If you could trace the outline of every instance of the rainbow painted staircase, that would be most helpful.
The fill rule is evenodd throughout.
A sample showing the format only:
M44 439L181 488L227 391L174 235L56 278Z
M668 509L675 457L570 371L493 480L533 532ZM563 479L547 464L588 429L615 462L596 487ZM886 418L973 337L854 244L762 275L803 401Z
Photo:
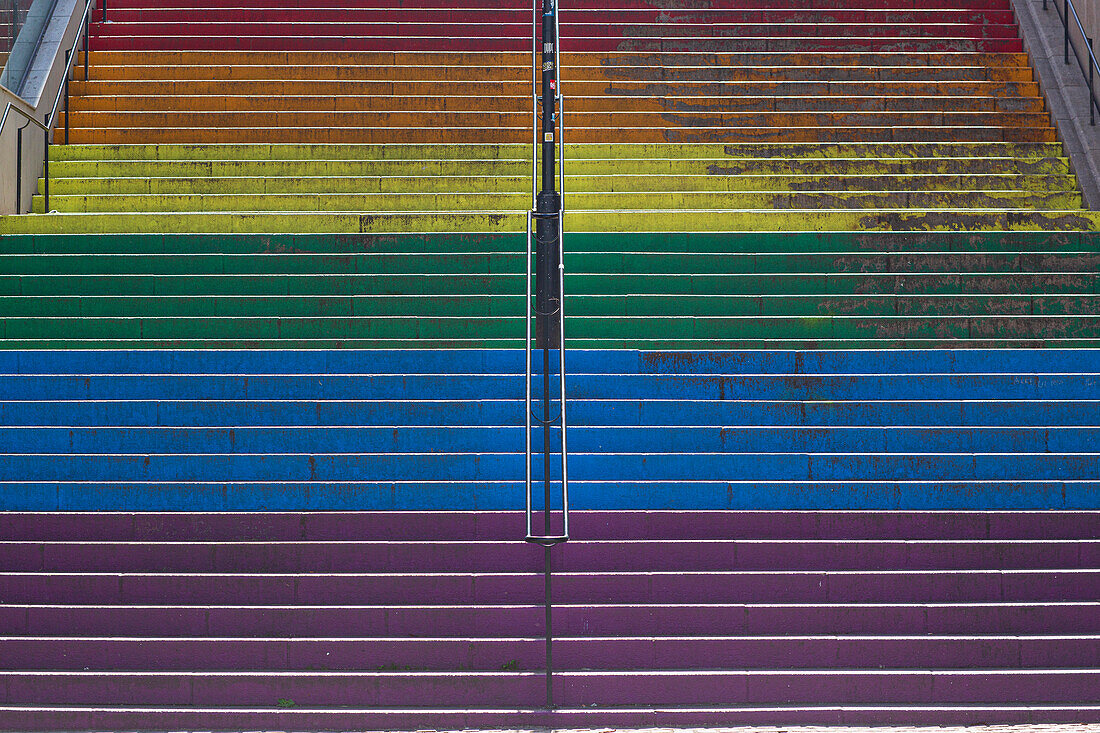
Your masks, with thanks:
M530 206L528 6L291 2L110 2L108 21L94 25L89 79L74 81L71 113L51 152L50 213L0 217L0 731L262 730L1100 722L1100 238L1051 123L1006 0L673 3L580 1L563 9L566 170L566 358L574 539L554 551L555 709L545 709L541 552L523 542L524 212Z

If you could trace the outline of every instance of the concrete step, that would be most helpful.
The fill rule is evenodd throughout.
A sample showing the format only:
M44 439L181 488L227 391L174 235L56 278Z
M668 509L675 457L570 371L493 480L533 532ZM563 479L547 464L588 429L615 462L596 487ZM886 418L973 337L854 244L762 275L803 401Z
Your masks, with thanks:
M97 710L76 706L0 707L7 719L21 731L95 728L104 725L123 728L149 724L155 714L158 727L167 730L191 729L209 724L229 729L240 728L343 730L353 726L448 729L491 728L514 724L532 728L558 726L582 728L608 724L624 728L684 726L714 727L734 723L742 725L768 725L779 719L791 725L906 725L918 714L921 720L950 725L966 724L979 725L994 721L1010 724L1036 720L1048 723L1087 723L1095 720L1100 708L1088 705L931 705L908 703L901 705L824 706L820 705L762 705L684 709L661 709L649 707L587 708L559 708L549 713L524 709L506 710L489 713L448 709L405 709L381 711L369 709L319 709L303 710L268 708L246 710L124 707Z
M0 649L11 668L48 671L107 669L210 670L326 671L401 670L443 671L452 669L540 671L545 668L544 640L536 637L316 639L166 638L61 637L0 637ZM1097 653L1097 637L1083 635L1045 636L794 636L562 638L555 641L553 660L563 670L618 670L626 666L641 669L707 669L721 666L796 667L823 669L859 667L872 654L882 668L1019 669L1072 666Z
M395 708L417 702L476 709L498 707L510 703L532 709L545 699L544 676L538 673L486 672L299 673L292 676L263 673L201 671L192 673L21 672L0 674L13 698L26 704L222 706L273 707L279 699L288 699L303 707L360 705ZM1009 695L1019 703L1075 703L1086 698L1100 673L1094 670L961 671L852 671L844 673L809 671L792 672L759 671L611 673L595 672L562 672L555 682L558 701L568 706L669 705L679 700L689 705L827 703L842 700L860 703L988 703ZM949 688L934 695L933 679Z
M1080 193L1074 190L1034 191L1003 190L901 191L809 191L792 193L785 191L581 191L568 194L574 206L583 211L610 211L622 206L621 211L700 210L750 211L755 210L842 210L871 211L875 210L956 211L976 210L1065 211L1079 210L1083 204ZM509 212L517 217L531 206L528 192L413 192L385 193L200 193L178 194L51 194L49 210L66 214L100 214L149 212L163 215L178 211L185 216L203 213L270 212L282 215L295 212L310 214L365 212L423 214L450 212L475 215L481 212ZM44 213L44 199L35 199L36 213Z
M509 445L523 444L523 429L513 424L470 427L385 426L369 427L250 427L214 428L0 427L0 441L13 451L49 455L113 453L165 453L256 454L268 449L274 453L350 453L357 447L364 453L418 454L444 448L452 452L488 453L502 441ZM1019 452L1084 453L1100 435L1099 430L1084 427L1060 428L966 428L750 427L664 427L658 435L643 427L607 427L574 425L569 442L581 453L669 452L688 444L698 453L805 453L911 453L922 447L934 452Z
M112 426L217 427L263 425L304 426L334 425L351 426L364 424L434 426L453 424L506 424L522 411L520 400L503 398L486 402L393 400L212 400L199 398L191 400L116 400L87 403L77 400L26 400L4 404L1 411L6 425ZM945 405L929 400L879 402L855 400L820 403L761 399L750 403L697 400L688 407L674 401L577 399L570 404L570 425L693 425L702 422L719 425L855 426L960 425L985 426L1088 426L1094 422L1089 401L1059 400L1055 401L999 400Z
M867 160L929 158L951 159L1008 158L1031 162L1052 158L1066 160L1061 146L1055 143L976 143L916 142L910 143L865 142L859 143L805 144L744 143L740 144L672 143L655 146L639 144L570 144L566 149L566 161L619 159L643 161L655 159L684 160L718 159L736 162L766 159L792 159L824 162L842 158ZM421 160L431 163L441 161L497 160L530 161L530 147L522 143L505 145L491 144L450 145L401 143L389 145L355 143L343 145L306 144L208 145L51 145L51 163L70 160L169 161L191 160L198 161L342 160L347 161Z
M561 636L618 635L625 629L642 636L749 634L820 634L897 634L901 629L922 635L971 633L1019 635L1030 634L1097 635L1100 605L1091 602L980 603L959 602L928 604L885 603L867 604L768 604L554 605L554 629ZM110 606L104 605L70 606L5 604L0 611L13 620L5 625L8 634L41 635L64 629L65 634L87 636L160 636L180 638L214 636L295 638L321 635L333 638L358 638L364 629L385 628L394 636L422 637L517 636L542 632L545 608L540 605L464 606L254 606L233 604L224 606Z
M699 193L714 191L776 193L795 191L809 195L821 192L851 192L857 195L873 192L897 192L902 193L943 192L945 198L965 192L990 191L1013 192L1022 199L1035 194L1060 192L1077 194L1077 182L1073 175L1026 176L1022 175L952 175L892 176L870 175L794 176L660 175L625 172L612 175L566 176L566 186L571 194L592 193L684 192ZM51 172L50 186L51 198L78 195L140 195L163 197L198 195L232 195L236 196L334 194L381 194L463 193L526 194L531 176L478 175L473 171L469 174L426 176L422 173L407 176L343 177L328 176L302 177L290 175L275 177L135 177L132 172L127 178L55 178ZM38 190L44 193L45 183L42 178Z
M523 297L470 295L461 297L432 295L400 296L291 297L207 296L92 296L76 297L46 296L9 296L0 305L0 318L131 318L154 317L232 318L252 317L329 318L352 317L358 315L472 317L492 315L516 316L523 314ZM910 296L899 295L821 296L680 296L663 294L647 296L572 296L572 312L579 316L631 315L636 316L720 316L724 315L845 316L992 316L1003 315L1036 316L1100 315L1100 296L1076 294L1058 295Z
M55 602L94 591L103 602L116 603L163 583L170 590L189 581L165 574L209 574L241 576L229 581L242 583L253 573L264 575L272 593L287 593L283 579L265 577L271 574L320 573L540 573L544 555L539 548L510 541L404 540L278 541L122 542L98 540L72 541L1 541L0 552L7 568L18 569L3 578L3 600L28 602L33 597L51 596ZM893 571L901 567L915 575L977 572L979 578L998 570L1008 575L1022 570L1057 573L1059 569L1095 567L1100 559L1100 540L976 540L942 539L814 540L576 539L554 555L554 571L584 574L636 571L669 572L691 567L695 571ZM127 578L111 587L111 576L99 573L125 573ZM85 584L77 573L98 574ZM204 593L229 593L208 586Z
M825 511L790 509L785 511L683 511L619 509L575 512L570 521L578 540L728 540L732 536L741 541L777 540L828 541L857 540L896 541L901 538L917 541L1017 541L1027 544L1094 537L1100 527L1100 511L860 511ZM203 542L232 541L272 542L423 541L512 541L524 531L524 517L519 511L453 510L440 512L392 511L302 512L275 511L255 513L213 512L103 511L93 512L10 512L11 521L0 526L2 541L32 541Z
M603 233L565 232L564 239L567 254L587 252L609 253L630 252L749 254L796 258L808 254L827 254L856 257L874 272L883 268L871 266L876 262L891 262L889 255L917 258L952 253L990 253L1001 256L1016 253L1024 257L1053 252L1087 253L1097 247L1097 234L1078 231L969 231L930 231L922 232L849 232ZM447 251L459 256L468 253L519 253L525 246L524 233L398 233L379 235L332 235L314 234L254 235L87 235L76 238L64 235L8 235L3 241L8 254L262 254L266 253L337 254L387 253L401 255Z
M1069 570L984 570L764 571L746 572L689 570L599 573L555 572L554 597L558 603L584 605L613 603L636 604L673 604L688 598L703 604L768 603L816 604L821 603L1014 603L1091 601L1100 585L1100 571L1076 568ZM126 604L163 606L249 604L259 606L295 606L322 607L347 604L400 606L520 604L538 606L544 594L544 577L534 567L526 573L401 573L391 569L377 574L330 573L242 574L103 573L0 574L0 596L6 604Z

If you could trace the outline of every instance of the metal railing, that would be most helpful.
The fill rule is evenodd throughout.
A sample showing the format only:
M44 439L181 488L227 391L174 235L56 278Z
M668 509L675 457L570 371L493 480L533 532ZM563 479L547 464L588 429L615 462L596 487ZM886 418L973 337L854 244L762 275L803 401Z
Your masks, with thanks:
M1058 7L1058 0L1052 0L1063 26L1063 40L1064 62L1067 66L1070 62L1071 49L1087 82L1089 98L1090 125L1096 126L1096 112L1100 107L1100 103L1097 99L1095 87L1095 79L1100 73L1100 65L1094 52L1094 39L1087 34L1072 0L1062 0L1062 8ZM1083 41L1088 58L1087 69L1073 42L1070 26L1071 15ZM1043 0L1043 10L1047 11L1050 0Z
M532 383L532 269L534 230L532 225L537 205L539 178L539 107L543 100L539 93L537 78L541 66L538 61L538 7L540 0L533 2L532 63L531 91L533 104L532 127L532 208L527 217L526 280L526 379L525 384L526 406L526 450L525 473L526 495L526 540L545 545L551 545L567 541L569 536L568 479L566 440L566 407L564 347L564 259L558 258L558 312L552 315L561 322L558 330L559 393L560 409L558 416L552 419L546 413L541 419L533 414L531 393ZM543 534L534 533L533 523L532 436L533 420L541 424L545 436L556 422L560 424L560 450L562 501L562 532L554 535L549 528L550 501L549 470L550 454L544 451L544 491L545 495L544 508L545 521ZM553 97L557 113L557 141L559 170L558 247L560 253L564 226L565 175L564 152L564 121L560 77L560 65L555 65ZM558 9L555 1L554 26L556 44L560 37L559 30ZM548 407L549 397L544 394L544 407ZM544 380L549 378L548 370L544 369Z
M44 184L43 196L45 213L50 212L49 199L49 150L51 142L51 132L55 127L62 97L65 101L65 143L69 144L69 82L75 62L79 55L78 50L83 42L83 63L85 80L89 79L89 25L91 21L91 12L96 4L95 0L86 0L85 5L72 47L65 52L66 62L62 80L59 86L49 113L43 116L44 122L40 122L29 113L9 101L0 120L0 134L2 134L10 114L12 110L30 121L17 130L16 213L22 213L22 132L31 122L44 132L43 172ZM106 5L104 0L103 9L104 21L106 13Z
M566 400L564 351L564 261L563 252L564 174L564 123L561 107L558 0L532 0L532 206L527 215L525 329L525 466L526 541L543 546L545 663L546 709L553 709L552 551L554 546L569 540L569 511L566 431ZM541 426L543 474L543 525L540 532L535 532L534 521L532 430L535 422ZM562 531L556 534L552 528L552 450L551 432L555 424L560 428L560 448ZM532 347L542 351L542 416L534 414L532 395ZM558 415L552 418L551 377L551 354L556 345L558 358L559 406ZM540 7L542 14L542 64L538 57ZM555 186L554 154L558 157L560 186ZM532 310L538 344L532 344ZM541 97L537 86L540 71L542 78ZM534 269L536 286L532 294L532 273Z

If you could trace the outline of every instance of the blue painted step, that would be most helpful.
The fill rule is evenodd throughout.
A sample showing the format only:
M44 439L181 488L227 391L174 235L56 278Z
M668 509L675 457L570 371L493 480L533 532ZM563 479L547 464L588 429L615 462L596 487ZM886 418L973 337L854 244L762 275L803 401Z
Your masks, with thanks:
M838 400L1019 399L1100 399L1100 374L1019 374L1015 373L947 374L886 374L754 375L638 374L634 373L592 374L567 372L567 392L572 399L787 400L834 401ZM0 375L0 400L210 399L219 400L276 399L341 399L364 400L391 399L455 399L472 400L522 397L524 380L520 375L420 374L400 375L363 373L335 375L214 375L98 374L89 376L69 375Z
M0 425L219 427L223 426L518 425L522 420L523 403L519 399L415 401L411 400L337 401L304 400L196 400L160 401L153 399L112 401L46 400L0 403ZM915 426L1095 426L1098 421L1098 406L1089 401L1041 401L1029 400L973 401L875 401L857 400L830 402L776 401L632 400L571 399L568 406L571 426L600 425Z
M337 427L322 426L189 428L169 427L0 427L0 452L48 454L141 453L261 454L418 453L491 453L514 450L524 445L524 427L411 426ZM717 427L585 426L574 424L568 432L570 450L579 453L710 453L962 453L1088 453L1100 444L1100 427L1043 428L1013 427L986 428L966 427L767 427L751 426ZM541 444L541 430L535 430L533 441ZM552 429L552 440L557 443L560 431Z
M751 510L839 510L862 509L887 510L991 510L1100 509L1100 481L889 481L868 479L859 481L728 482L716 481L675 482L571 481L570 504L577 510ZM442 484L338 481L225 483L209 482L93 482L85 480L71 483L25 482L0 482L0 506L13 511L334 511L379 510L431 511L470 510L523 510L522 481L449 481Z
M698 353L587 351L567 353L573 500L577 508L1014 508L1098 506L1100 479L1100 351L771 352ZM0 355L9 372L0 375L0 503L4 508L157 509L515 509L522 505L522 352L462 351L220 352L16 352Z
M993 372L1012 373L1071 373L1094 374L1100 372L1100 349L945 350L825 351L671 351L587 350L567 351L567 373L651 374L656 373L727 374L908 374ZM349 373L398 374L478 374L495 373L522 374L524 367L523 351L511 350L424 350L282 350L216 351L212 350L66 351L0 351L0 374L171 374L345 374Z

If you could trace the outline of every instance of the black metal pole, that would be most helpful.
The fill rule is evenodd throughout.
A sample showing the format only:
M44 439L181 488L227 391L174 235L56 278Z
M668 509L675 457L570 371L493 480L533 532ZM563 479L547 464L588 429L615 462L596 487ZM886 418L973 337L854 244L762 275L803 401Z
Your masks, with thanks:
M541 129L541 187L537 195L535 215L536 222L536 344L543 350L543 425L544 533L551 536L551 447L550 352L558 343L561 325L560 294L558 290L558 264L560 260L560 198L555 185L555 134L557 118L556 102L557 54L557 0L542 0L542 64L541 105L539 125ZM552 665L551 548L546 546L544 553L546 666L546 687L547 709L553 708Z
M1069 0L1064 0L1063 9L1064 35L1064 63L1068 65L1069 61L1070 33L1069 35Z
M67 50L65 54L66 66L66 73L63 82L64 86L65 108L65 144L68 145L70 136L69 113L69 63L71 59L71 51Z
M83 61L84 69L84 81L88 81L89 77L89 58L90 54L89 39L89 28L91 21L90 13L88 18L87 17L83 26L83 37L84 57Z
M1091 127L1096 125L1096 120L1095 115L1096 105L1094 89L1094 66L1092 62L1094 49L1093 42L1093 38L1087 38L1090 53L1089 62L1089 77L1088 75L1089 91L1090 123Z
M50 115L45 115L45 122L46 128L44 138L44 209L43 213L49 213L50 209L49 204L50 200L49 179L50 181L49 168L49 149L51 141L50 119Z
M21 195L22 185L21 181L22 175L22 149L23 127L19 127L17 131L16 173L16 203L15 214L23 214L21 204Z

